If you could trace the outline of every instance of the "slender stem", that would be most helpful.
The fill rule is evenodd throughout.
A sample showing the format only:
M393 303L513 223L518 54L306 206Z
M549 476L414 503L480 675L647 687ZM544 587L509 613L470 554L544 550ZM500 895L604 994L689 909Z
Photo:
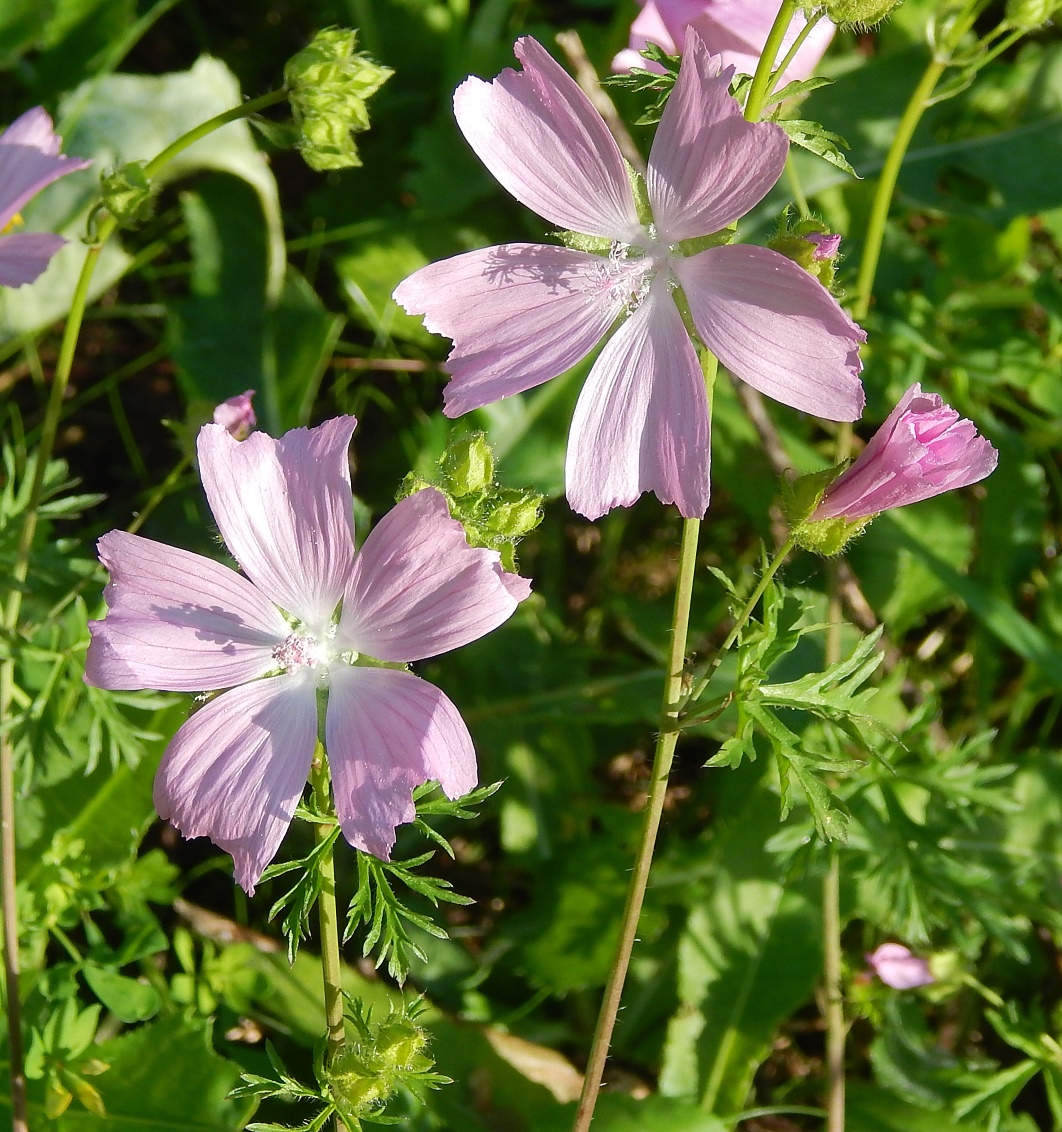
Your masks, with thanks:
M13 1125L14 1132L28 1132L19 986L19 935L17 900L14 752L10 729L5 727L0 735L0 882L2 893L3 942ZM45 474L53 450L56 432L92 277L101 250L98 244L88 249L74 293L66 324L34 465L29 499L22 525L11 575L11 587L3 610L2 625L5 634L14 635L20 619L23 589L28 577L30 555L36 531ZM14 689L14 655L0 665L0 721L8 721Z
M642 834L623 916L620 940L600 1011L572 1132L585 1132L590 1127L634 943L665 799L667 784L678 736L676 727L684 678L686 650L700 520L685 519L683 526L678 579L676 585L671 641L661 715Z
M784 57L775 69L774 73L767 92L768 97L773 93L795 57L817 24L825 15L825 8L820 8L807 20L794 40Z
M329 1065L343 1049L345 1041L338 910L336 900L333 849L328 849L320 859L321 890L318 899L320 941L328 1046L327 1060ZM323 748L319 743L312 765L311 780L318 811L322 816L334 816L335 812L330 785L330 776ZM329 839L331 828L328 824L314 823L314 834L318 844Z
M5 999L8 1035L13 1132L28 1132L28 1125L19 985L19 936L17 897L14 755L9 719L15 685L14 656L0 664L0 861L0 916L2 923ZM100 223L94 244L87 249L66 321L34 463L30 492L10 576L9 592L0 615L0 628L6 636L14 636L19 623L24 588L29 574L30 557L36 533L45 474L50 461L93 276L104 244L116 229L116 220L107 214ZM250 101L205 122L176 140L144 167L149 178L159 172L170 159L202 137L230 121L246 116L287 97L282 89Z
M790 537L784 542L768 565L764 573L739 613L732 628L712 659L706 671L694 682L690 691L681 704L681 710L700 697L707 687L727 652L733 647L771 581L795 545L794 537Z
M805 194L793 161L791 152L786 156L785 171L794 200L803 219L809 218L811 214L809 203Z
M799 0L783 0L760 57L745 106L745 117L752 122L758 121L762 115L763 105L769 91L774 64L796 10Z
M137 533L156 508L176 486L191 464L191 456L183 455L180 460L174 467L163 482L151 495L126 529L130 533Z
M846 1030L841 973L841 925L839 901L840 855L837 845L832 843L828 846L829 864L823 887L823 928L826 1038L826 1063L828 1084L827 1119L827 1132L845 1132L845 1050Z
M244 103L220 114L195 127L177 139L163 150L145 166L144 173L149 178L155 176L168 162L197 141L230 122L250 116L260 110L284 100L288 94L287 89L281 88Z

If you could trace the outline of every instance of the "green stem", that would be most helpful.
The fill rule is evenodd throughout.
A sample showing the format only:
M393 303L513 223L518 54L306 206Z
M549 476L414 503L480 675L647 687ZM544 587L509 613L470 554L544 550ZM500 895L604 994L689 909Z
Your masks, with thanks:
M785 170L792 194L802 219L808 219L811 215L809 203L805 194L793 161L791 151L786 157Z
M845 1056L846 1030L841 972L841 925L839 901L840 877L840 855L837 845L831 843L828 849L829 864L823 887L823 925L826 1043L826 1063L828 1087L827 1114L827 1132L844 1132L846 1115L845 1078L844 1060Z
M19 985L19 931L17 911L15 849L16 844L14 758L9 716L15 688L14 655L0 664L0 891L0 916L2 923L5 1000L8 1034L13 1132L28 1132L28 1125ZM29 496L10 576L9 592L0 615L0 628L5 636L14 638L20 619L23 593L28 576L31 552L36 533L45 474L50 461L93 276L102 248L116 229L115 217L108 215L99 223L95 243L87 249L67 318L41 430ZM242 104L197 126L171 144L144 167L149 178L159 172L167 162L197 140L221 126L282 100L287 94L282 89Z
M782 545L771 560L762 576L738 615L732 628L712 659L706 670L693 684L690 691L681 704L682 711L689 704L697 700L705 691L727 652L733 647L771 581L795 545L795 540L791 535Z
M265 108L287 99L288 93L286 89L282 88L263 95L217 115L189 131L177 139L163 150L145 166L144 173L149 178L154 177L171 160L197 141L230 122L247 117Z
M796 37L783 59L774 70L773 78L770 82L766 97L773 94L782 77L818 22L825 16L825 9L819 9L812 14Z
M344 1047L345 1041L338 910L336 902L334 860L333 850L329 849L320 858L321 891L318 900L321 956L327 1030L327 1063L331 1064ZM318 743L311 770L311 784L314 791L317 810L323 816L335 816L328 767L323 747ZM328 823L314 823L314 835L317 844L328 840L332 828Z
M788 28L796 11L799 0L783 0L758 62L745 106L745 118L751 122L759 121L762 114L764 102L769 92L774 64Z
M190 465L191 457L185 454L171 471L163 482L151 495L126 529L128 533L136 534L158 506L175 487Z
M668 663L659 730L651 776L650 791L645 813L641 839L628 892L617 953L604 994L572 1132L585 1132L590 1127L634 943L665 799L668 780L678 736L676 727L685 672L685 660L700 520L685 519L683 525L678 578L676 588Z

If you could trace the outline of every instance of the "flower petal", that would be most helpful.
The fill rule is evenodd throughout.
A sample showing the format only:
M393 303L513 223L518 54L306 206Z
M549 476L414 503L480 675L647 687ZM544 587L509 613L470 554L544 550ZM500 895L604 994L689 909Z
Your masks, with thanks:
M680 73L657 130L648 162L647 187L659 238L666 245L716 232L745 214L764 197L782 173L789 143L782 128L770 122L748 123L728 88L734 70L722 69L719 59L711 55L694 29L688 27Z
M0 144L14 144L30 146L45 154L54 156L60 152L61 140L54 130L51 117L40 105L25 112L13 121L0 135Z
M407 278L395 291L394 299L411 313L424 313L426 328L455 340L446 366L454 377L445 390L445 413L453 417L510 395L530 389L560 374L585 357L606 332L632 293L631 275L609 259L561 247L532 244L510 244L470 252L426 266Z
M291 630L276 608L249 582L233 570L204 557L121 531L111 531L98 541L99 557L111 574L104 596L109 609L104 620L90 623L92 638L86 658L85 680L91 685L113 689L154 689L176 691L203 691L229 687L263 675L278 666L271 652Z
M44 187L61 177L91 164L88 160L68 157L57 153L46 152L34 145L28 144L17 144L13 143L0 144L0 229L5 228L20 209Z
M332 668L326 722L326 743L337 811L344 836L355 847L387 861L395 841L395 826L412 820L416 813L411 797L412 790L426 781L437 780L449 798L457 798L474 788L478 780L475 753L469 733L455 706L438 688L406 671L336 666Z
M702 517L708 507L710 452L708 404L703 374L677 308L669 294L665 278L657 277L644 301L608 342L597 359L577 402L569 437L566 466L566 493L572 509L594 520L615 506L630 506L644 491L653 491L663 503L676 503L683 517Z
M858 419L864 404L858 347L867 337L819 282L786 257L767 249L745 245L715 247L686 259L676 259L672 264L686 294L693 320L703 342L735 376L780 402L827 419L845 421Z
M214 518L227 546L251 581L280 607L303 621L314 635L325 632L344 590L354 553L352 498L347 451L356 420L344 415L314 428L293 429L277 440L260 431L239 442L221 425L206 424L199 433L198 452L203 484Z
M260 680L227 691L195 712L177 732L164 755L154 783L154 802L160 816L175 825L187 837L206 836L233 857L237 882L250 895L284 837L308 776L317 734L316 686L311 670L302 668L298 673Z
M0 286L16 287L33 282L42 274L57 251L67 243L63 237L49 233L35 233L22 232L0 236Z
M459 126L477 156L510 194L548 221L574 231L629 242L640 226L624 162L615 142L597 111L577 84L535 39L526 36L517 40L513 51L524 67L521 72L505 69L490 84L472 76L455 91L454 108Z
M430 487L402 500L376 524L357 555L337 634L338 647L355 649L381 660L404 663L443 653L481 637L508 619L530 591L530 581L503 571L497 551L469 546L463 526L450 516L446 498Z

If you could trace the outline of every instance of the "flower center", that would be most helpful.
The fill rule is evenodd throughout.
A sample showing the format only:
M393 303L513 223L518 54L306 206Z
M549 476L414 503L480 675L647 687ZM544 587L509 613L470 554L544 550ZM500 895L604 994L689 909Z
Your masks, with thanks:
M315 668L319 665L327 663L329 657L326 650L315 638L292 633L280 644L274 647L271 655L289 673L301 667Z

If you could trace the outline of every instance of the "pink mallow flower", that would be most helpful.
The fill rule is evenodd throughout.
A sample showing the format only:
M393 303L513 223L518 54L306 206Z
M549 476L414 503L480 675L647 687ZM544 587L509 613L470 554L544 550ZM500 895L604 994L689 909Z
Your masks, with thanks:
M395 841L395 826L414 818L411 790L432 779L452 798L468 792L477 782L475 754L468 731L454 705L443 693L402 666L473 641L505 621L531 590L527 579L503 571L496 551L471 548L441 493L429 488L405 499L379 521L355 556L347 449L356 421L348 415L276 439L258 431L239 443L220 425L208 424L199 432L198 453L204 489L219 530L244 574L199 555L113 530L99 540L100 559L110 572L106 619L92 623L85 680L105 689L228 690L205 703L177 730L164 755L153 787L156 809L189 837L206 836L233 856L237 881L250 894L282 840L307 779L318 733L318 691L328 691L323 730L341 829L350 844L386 860Z
M649 43L654 43L670 54L679 54L687 26L695 27L710 52L719 55L724 66L734 66L738 73L753 74L780 6L780 0L639 0L643 8L632 24L629 47L617 54L612 63L613 71L629 71L632 67L659 70L639 53ZM834 36L835 27L827 18L821 18L810 31L782 76L779 85L810 78ZM798 12L790 24L778 58L779 63L807 24L804 15Z
M245 440L255 428L257 422L252 402L256 390L246 390L245 392L227 399L216 406L213 413L213 422L223 427L237 440Z
M541 244L515 243L468 252L418 270L395 289L395 300L411 313L422 313L429 329L453 338L444 411L452 417L539 385L581 361L621 318L595 362L576 406L568 444L566 471L567 497L573 509L592 519L651 490L687 517L703 516L709 502L709 413L704 378L674 292L681 287L699 337L733 374L785 404L834 420L855 420L863 407L858 346L866 338L824 287L788 258L762 247L720 245L701 250L686 243L722 230L762 200L783 170L789 142L777 124L747 122L727 89L733 69L722 69L696 33L689 30L681 71L658 128L648 162L647 191L653 218L642 222L621 153L599 115L574 81L533 38L518 39L515 50L523 71L504 70L491 84L472 77L459 87L454 99L457 122L477 155L511 195L553 224L591 238L605 254Z
M936 394L924 393L917 382L910 387L852 465L830 484L810 517L811 521L841 518L852 521L972 484L988 476L997 466L998 453L969 420L963 419Z
M865 958L881 981L892 988L902 990L911 989L936 982L927 961L914 955L906 946L898 943L883 943L874 952L867 954Z
M14 287L33 282L41 275L54 255L67 241L54 233L8 232L9 227L18 222L18 211L42 189L60 177L91 165L91 161L59 154L61 139L54 131L51 119L43 108L37 107L24 113L0 134L0 274L0 285Z

